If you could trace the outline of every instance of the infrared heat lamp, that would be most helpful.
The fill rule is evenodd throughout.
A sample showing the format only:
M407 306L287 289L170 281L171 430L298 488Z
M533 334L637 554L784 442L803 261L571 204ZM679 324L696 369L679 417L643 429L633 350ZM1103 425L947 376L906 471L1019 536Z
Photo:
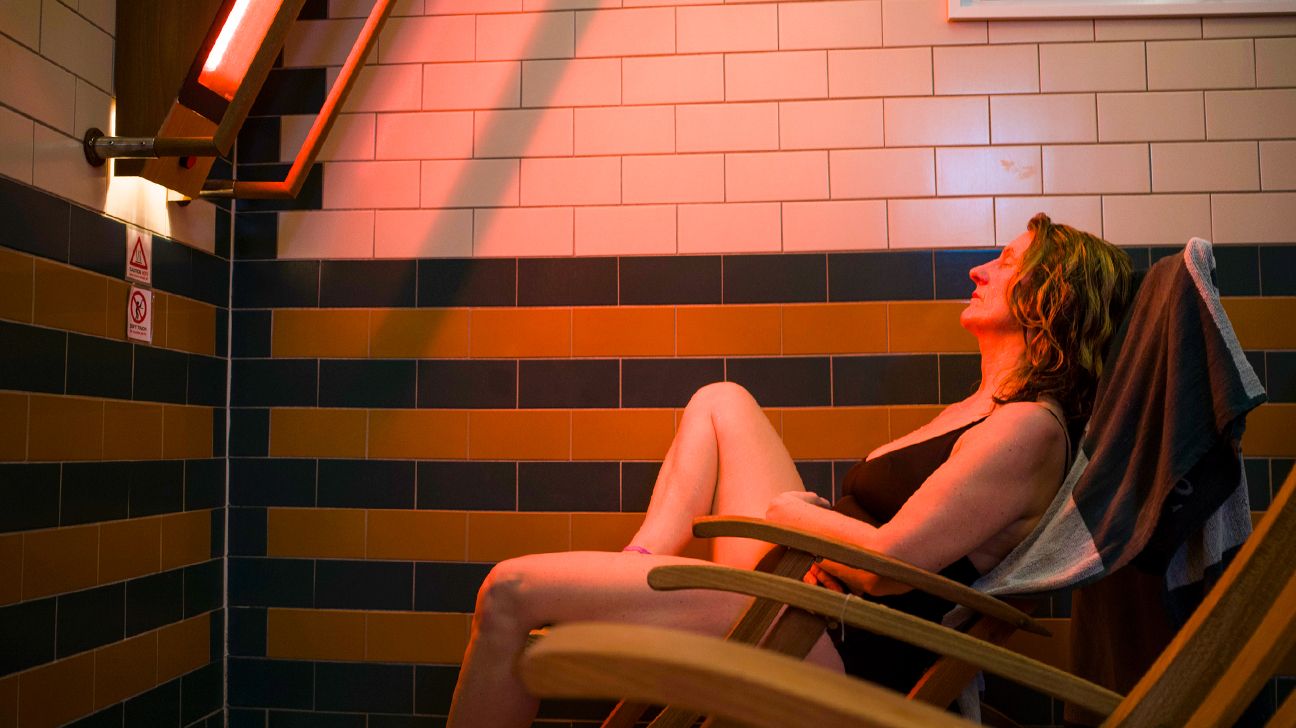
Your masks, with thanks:
M289 198L297 195L395 0L376 0L286 178L278 182L242 182L207 179L217 158L227 157L285 42L290 28L307 0L118 0L117 115L117 137L96 128L87 129L83 140L86 160L96 167L115 157L115 176L141 176L188 197Z

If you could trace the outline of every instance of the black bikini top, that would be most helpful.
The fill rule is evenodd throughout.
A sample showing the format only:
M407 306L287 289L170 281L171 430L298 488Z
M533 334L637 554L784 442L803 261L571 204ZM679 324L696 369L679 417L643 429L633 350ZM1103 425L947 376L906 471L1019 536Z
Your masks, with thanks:
M874 458L861 460L850 469L843 480L843 496L833 508L838 511L875 525L880 525L890 520L916 491L949 457L960 436L986 419L988 415L977 419L959 428L881 454ZM1065 468L1070 466L1071 446L1068 432ZM1065 425L1051 409L1046 408L1067 433Z
M948 459L957 440L965 432L986 418L982 417L957 429L914 443L885 452L874 458L861 460L848 471L843 482L843 497L837 502L836 510L877 525L889 521L934 471Z

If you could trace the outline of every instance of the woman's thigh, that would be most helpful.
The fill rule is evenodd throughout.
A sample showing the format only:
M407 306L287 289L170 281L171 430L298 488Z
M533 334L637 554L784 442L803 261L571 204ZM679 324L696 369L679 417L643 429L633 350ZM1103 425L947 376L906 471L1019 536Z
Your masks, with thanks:
M712 513L760 518L764 516L771 500L781 492L806 490L790 454L766 413L746 390L735 385L725 385L719 392L721 399L712 409L718 453L717 482ZM768 545L744 539L716 538L711 551L716 562L743 568L753 568L768 549Z
M528 630L547 625L573 621L606 621L671 627L714 636L724 636L753 599L744 595L707 589L668 591L657 591L648 586L647 573L657 566L682 564L711 565L705 561L683 557L597 552L567 552L526 556L502 562L492 572L484 593L486 599L506 599L519 628ZM841 672L840 660L826 634L810 655L810 661Z

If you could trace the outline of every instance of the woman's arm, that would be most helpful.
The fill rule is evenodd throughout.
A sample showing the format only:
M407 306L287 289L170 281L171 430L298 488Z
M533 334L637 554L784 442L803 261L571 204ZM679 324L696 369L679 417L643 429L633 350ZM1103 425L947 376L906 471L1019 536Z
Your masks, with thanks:
M1013 403L1001 407L982 424L967 431L948 460L931 475L889 522L877 528L814 504L810 498L785 493L772 500L767 515L770 520L848 542L886 554L931 571L939 571L960 558L969 555L1020 520L1036 514L1042 501L1046 506L1059 485L1066 439L1052 415L1035 403ZM825 561L822 568L846 584L852 591L879 594L903 592L909 588L868 573Z

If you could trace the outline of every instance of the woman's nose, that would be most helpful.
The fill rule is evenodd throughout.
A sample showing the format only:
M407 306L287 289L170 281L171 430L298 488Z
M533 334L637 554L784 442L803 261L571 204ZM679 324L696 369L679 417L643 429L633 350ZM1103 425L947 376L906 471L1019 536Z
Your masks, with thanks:
M974 267L969 270L969 276L973 282L979 285L985 283L987 280L984 273L984 265Z

